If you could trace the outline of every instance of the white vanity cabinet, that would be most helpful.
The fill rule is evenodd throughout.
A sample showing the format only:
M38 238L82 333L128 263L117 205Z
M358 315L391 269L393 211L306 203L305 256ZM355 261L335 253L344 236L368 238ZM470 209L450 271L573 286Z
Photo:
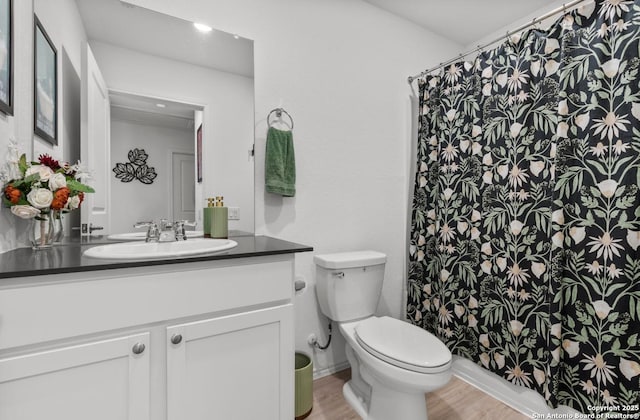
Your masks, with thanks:
M174 264L8 279L0 281L0 420L145 420L252 419L277 420L294 418L294 405L293 254Z

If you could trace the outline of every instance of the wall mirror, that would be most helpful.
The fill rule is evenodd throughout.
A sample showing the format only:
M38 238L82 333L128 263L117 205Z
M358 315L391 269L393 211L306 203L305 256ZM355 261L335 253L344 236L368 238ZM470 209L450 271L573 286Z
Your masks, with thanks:
M253 41L117 0L74 0L61 7L54 7L49 0L34 0L34 10L61 52L58 64L61 68L61 133L64 160L75 161L80 158L92 170L92 184L97 191L82 208L81 220L70 221L71 225L105 228L93 234L133 232L132 224L140 220L183 219L195 220L202 227L202 210L208 197L224 196L225 205L238 210L230 212L238 219L229 221L230 234L254 234L254 164L253 160L254 124ZM124 177L118 177L117 164L131 162L129 153L134 150L144 150L146 169L153 168L155 176L123 181ZM95 122L106 115L106 123Z

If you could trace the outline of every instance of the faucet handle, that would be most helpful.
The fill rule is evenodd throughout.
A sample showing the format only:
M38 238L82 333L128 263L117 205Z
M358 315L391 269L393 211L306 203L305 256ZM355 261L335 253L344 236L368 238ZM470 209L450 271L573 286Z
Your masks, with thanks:
M148 228L145 240L146 242L157 241L159 240L159 233L158 228L156 223L151 221L152 222L139 222L135 224L134 223L134 228L139 228L146 227Z
M149 227L154 224L154 222L152 221L145 221L143 222L138 222L133 225L134 229L135 228Z
M175 225L167 220L169 219L164 219L164 218L160 220L160 226L159 226L161 231L168 230L172 228Z
M180 221L176 221L173 223L173 227L175 234L176 240L187 240L187 234L186 236L185 226L193 227L196 226L196 222L193 222L185 220L178 220Z

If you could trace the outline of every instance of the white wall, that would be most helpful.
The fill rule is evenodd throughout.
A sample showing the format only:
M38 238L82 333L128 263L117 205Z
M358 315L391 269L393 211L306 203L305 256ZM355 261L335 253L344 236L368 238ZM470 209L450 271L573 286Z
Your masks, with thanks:
M148 166L154 167L157 175L152 184L146 185L135 179L125 184L111 174L111 194L112 198L111 213L111 233L120 233L134 231L133 226L136 222L148 220L159 220L163 218L169 219L171 200L169 189L172 182L170 170L168 166L170 152L177 151L188 153L194 153L193 142L193 132L189 129L177 129L152 125L112 118L111 123L111 160L113 167L117 163L127 163L129 150L136 148L145 150L149 157L147 161Z
M384 289L378 313L399 316L402 310L402 291L405 278L405 234L409 163L415 153L409 150L411 121L410 88L405 78L451 56L460 46L359 0L193 0L177 2L170 0L129 0L133 3L193 21L200 21L228 32L254 39L256 110L256 232L263 234L311 245L317 254L360 249L374 249L388 254ZM267 114L281 102L295 120L294 137L297 162L297 193L295 198L282 198L264 193L264 151ZM308 351L306 336L314 331L323 342L327 322L319 313L314 293L315 271L311 252L296 256L296 274L307 282L308 288L296 298L296 347ZM314 359L316 372L344 363L344 341L338 337L327 352L315 352Z
M196 190L203 198L219 195L225 196L225 205L240 208L241 221L230 221L229 228L253 232L254 228L253 179L253 162L248 153L253 144L253 120L254 106L253 79L146 54L100 42L91 41L90 45L107 84L110 89L204 106L203 141L203 183ZM205 201L196 199L196 217L201 224L201 211Z
M28 159L34 159L43 153L47 153L58 159L63 159L64 146L69 138L77 135L75 120L80 116L65 115L65 109L71 109L74 114L81 97L74 98L63 94L65 86L65 75L72 74L72 69L65 73L62 69L63 59L65 53L76 73L80 73L80 49L82 40L86 38L83 26L74 0L59 0L54 2L44 0L14 1L14 97L14 117L0 115L0 165L4 166L6 149L10 138L14 138L19 144L21 153L26 153ZM34 11L36 13L58 51L58 146L53 146L33 134L33 15ZM12 215L8 209L3 207L0 211L0 253L18 247L27 246L26 228L28 223Z

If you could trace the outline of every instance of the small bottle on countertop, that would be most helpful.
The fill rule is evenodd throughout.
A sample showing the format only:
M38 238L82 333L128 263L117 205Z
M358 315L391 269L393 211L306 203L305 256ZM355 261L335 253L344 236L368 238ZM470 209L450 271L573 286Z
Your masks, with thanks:
M210 238L224 239L228 238L228 208L224 206L223 197L217 195L215 205L213 208L213 212L211 222Z
M203 228L204 238L211 238L211 229L214 212L214 198L207 198L208 204L203 210Z

